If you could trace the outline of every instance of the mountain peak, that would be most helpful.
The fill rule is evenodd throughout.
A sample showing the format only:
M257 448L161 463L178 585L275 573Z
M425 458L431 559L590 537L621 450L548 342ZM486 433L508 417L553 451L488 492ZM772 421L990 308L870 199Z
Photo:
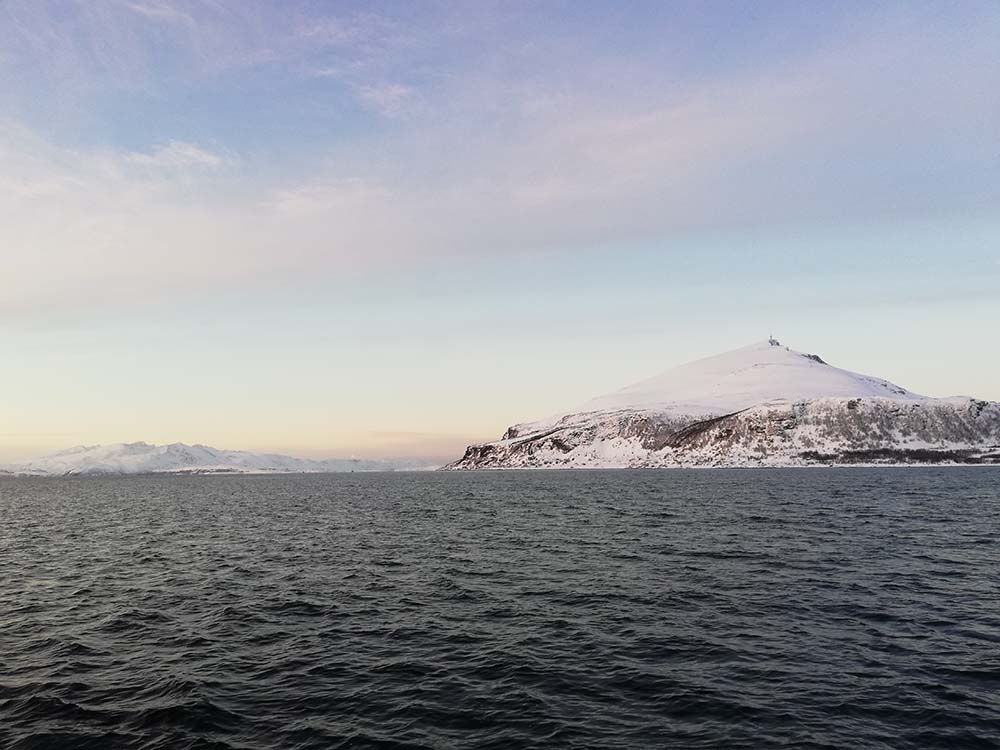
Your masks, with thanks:
M755 405L779 401L797 401L831 397L872 397L911 401L925 398L888 381L831 366L818 355L795 351L772 337L767 340L682 365L609 394L598 397L580 406L577 412L635 410L704 415L718 415L735 412Z
M508 468L600 468L706 466L797 466L847 463L945 463L1000 464L1000 403L960 399L933 399L916 394L888 381L832 366L818 355L796 351L771 338L675 367L653 377L592 400L567 413L536 422L511 425L499 441L469 446L462 458L447 467L455 469Z

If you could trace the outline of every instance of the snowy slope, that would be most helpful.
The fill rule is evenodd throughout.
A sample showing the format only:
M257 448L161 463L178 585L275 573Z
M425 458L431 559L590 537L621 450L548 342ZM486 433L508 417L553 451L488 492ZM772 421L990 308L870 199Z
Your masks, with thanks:
M847 371L827 364L819 357L794 351L772 339L683 365L615 392L591 400L574 411L586 412L628 409L679 413L723 414L774 401L797 401L828 397L877 397L909 401L925 399L885 380Z
M281 455L221 450L202 445L190 445L179 443L158 446L142 442L77 447L21 464L3 467L6 473L49 476L72 475L169 473L279 473L312 472L379 471L418 467L404 462L347 459L311 460Z
M790 350L773 339L681 366L586 403L570 413L510 427L500 441L467 448L466 455L448 468L685 466L690 465L797 465L813 463L906 462L922 461L992 462L1000 447L1000 405L967 398L935 399L917 394L884 380L831 366L817 356Z

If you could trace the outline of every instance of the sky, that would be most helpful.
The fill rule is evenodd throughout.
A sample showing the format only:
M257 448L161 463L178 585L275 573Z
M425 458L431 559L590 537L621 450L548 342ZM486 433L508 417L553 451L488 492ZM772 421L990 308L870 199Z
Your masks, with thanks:
M932 396L965 395L1000 400L1000 9L995 0L813 3L728 1L346 2L235 0L0 0L0 461L14 461L74 445L128 441L182 442L310 456L454 458L471 442L497 438L509 424L546 416L681 363L775 336L792 347Z

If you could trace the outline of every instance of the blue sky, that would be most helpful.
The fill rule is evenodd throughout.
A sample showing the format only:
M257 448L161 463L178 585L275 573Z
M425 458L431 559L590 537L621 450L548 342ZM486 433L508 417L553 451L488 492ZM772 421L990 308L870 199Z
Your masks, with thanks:
M775 335L849 369L871 372L930 395L968 394L1000 400L995 334L1000 312L1000 11L995 2L836 4L705 2L391 3L7 0L0 4L0 335L4 348L5 431L0 435L0 458L15 458L76 443L177 440L314 455L450 455L470 441L495 437L511 422L542 416L687 360Z

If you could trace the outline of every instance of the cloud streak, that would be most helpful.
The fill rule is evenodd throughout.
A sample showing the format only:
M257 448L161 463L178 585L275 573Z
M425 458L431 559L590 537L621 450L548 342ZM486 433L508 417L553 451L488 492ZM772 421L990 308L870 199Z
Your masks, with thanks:
M166 2L152 3L125 2L123 7L145 18L153 21L174 24L196 25L194 18L189 14Z
M178 141L169 141L168 143L158 146L151 153L133 153L127 154L123 157L128 162L139 166L171 170L181 170L197 168L217 168L222 166L227 162L224 158L195 144Z
M385 116L396 117L403 113L407 107L414 99L415 91L413 87L397 84L384 84L380 85L369 85L361 86L359 90L361 99L368 105Z

